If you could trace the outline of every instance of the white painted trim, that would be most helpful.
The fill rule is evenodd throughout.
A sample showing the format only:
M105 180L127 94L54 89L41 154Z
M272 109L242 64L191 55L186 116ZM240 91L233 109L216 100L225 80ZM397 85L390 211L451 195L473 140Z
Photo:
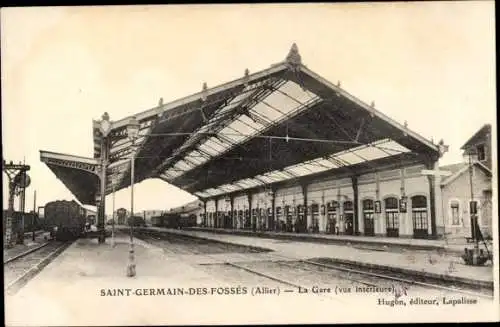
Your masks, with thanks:
M62 160L78 162L82 163L99 165L100 163L98 159L97 159L86 157L72 155L60 153L52 152L40 150L40 157L42 161L46 159L51 159Z
M421 172L422 175L443 176L451 176L452 174L452 172L444 170L431 170L425 169L421 170Z

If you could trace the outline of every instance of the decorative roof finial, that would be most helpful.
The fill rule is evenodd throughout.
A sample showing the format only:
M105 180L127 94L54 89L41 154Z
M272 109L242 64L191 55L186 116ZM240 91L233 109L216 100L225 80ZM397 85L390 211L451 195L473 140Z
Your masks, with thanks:
M109 121L109 115L106 111L102 116L102 120Z
M448 152L449 148L449 146L444 144L444 140L442 139L441 139L438 144L438 148L440 157L441 157L445 154L444 153Z
M164 98L160 97L159 104L158 105L159 107L163 106L163 99Z
M244 86L247 87L249 82L249 72L248 68L245 69L244 78Z
M371 103L371 107L374 108L375 107L375 103L373 100Z
M341 86L341 81L339 80L338 79L337 86L338 87L340 88Z
M300 65L302 63L301 61L301 57L299 53L298 47L297 46L294 42L286 58L286 61L290 64L294 66Z
M406 120L404 122L404 127L407 128L408 128L408 124Z
M207 83L205 82L203 83L202 92L202 101L206 101L207 97L207 89L208 91Z

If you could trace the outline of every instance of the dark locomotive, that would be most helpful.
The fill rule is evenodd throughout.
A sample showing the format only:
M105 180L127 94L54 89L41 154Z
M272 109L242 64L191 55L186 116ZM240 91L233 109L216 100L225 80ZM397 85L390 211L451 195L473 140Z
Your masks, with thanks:
M55 201L47 203L44 210L44 224L45 230L51 231L52 235L56 240L67 241L78 238L84 234L86 220L87 218L87 210L74 201L67 201L63 200L61 201Z

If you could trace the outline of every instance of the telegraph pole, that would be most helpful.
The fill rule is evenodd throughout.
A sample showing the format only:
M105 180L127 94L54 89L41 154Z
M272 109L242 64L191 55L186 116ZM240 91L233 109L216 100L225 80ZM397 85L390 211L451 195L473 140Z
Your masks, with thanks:
M32 225L32 241L35 241L35 224L36 206L36 190L34 190L34 199L33 208Z

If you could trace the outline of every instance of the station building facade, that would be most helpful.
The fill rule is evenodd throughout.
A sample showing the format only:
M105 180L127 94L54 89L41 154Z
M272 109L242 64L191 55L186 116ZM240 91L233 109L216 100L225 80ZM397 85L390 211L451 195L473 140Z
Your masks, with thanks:
M432 234L431 207L431 191L433 187L428 176L422 174L422 170L426 169L425 165L409 165L409 166L387 168L376 172L360 175L355 178L337 178L333 175L306 183L287 185L273 189L255 190L231 197L225 196L207 201L206 206L207 218L204 223L207 227L295 232L325 233L329 234L427 238ZM436 235L444 235L444 221L437 219L436 224ZM235 218L231 220L231 209Z
M450 172L451 176L440 179L436 188L436 177L422 174L428 167L423 164L404 164L400 163L382 167L375 167L375 171L353 177L339 177L332 173L328 176L279 186L272 188L247 190L241 193L223 195L206 201L206 217L202 220L201 225L215 228L252 229L258 231L272 231L297 232L413 238L428 238L432 236L463 239L471 237L471 217L469 211L470 200L478 201L478 222L485 238L492 237L492 216L491 125L486 125L461 148L464 152L464 162L439 167L443 171ZM431 216L435 205L435 219Z

